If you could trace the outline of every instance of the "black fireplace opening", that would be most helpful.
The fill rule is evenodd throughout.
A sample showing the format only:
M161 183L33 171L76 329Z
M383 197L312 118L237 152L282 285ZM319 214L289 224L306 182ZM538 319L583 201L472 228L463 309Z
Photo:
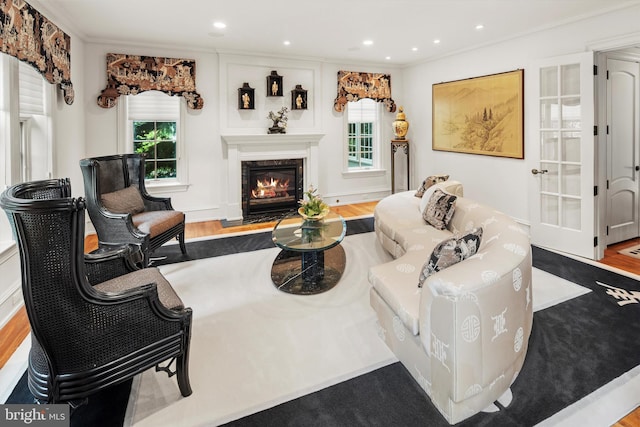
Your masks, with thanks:
M243 219L248 220L280 214L298 209L298 202L303 196L303 159L288 159L284 160L242 161L242 197Z

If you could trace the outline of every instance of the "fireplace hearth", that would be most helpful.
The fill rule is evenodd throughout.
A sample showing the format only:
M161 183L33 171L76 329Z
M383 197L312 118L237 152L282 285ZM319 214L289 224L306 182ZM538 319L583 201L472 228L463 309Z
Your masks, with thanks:
M241 165L242 175L242 202L243 220L251 220L256 218L295 210L298 206L298 202L303 196L303 159L285 159L278 160L243 161Z

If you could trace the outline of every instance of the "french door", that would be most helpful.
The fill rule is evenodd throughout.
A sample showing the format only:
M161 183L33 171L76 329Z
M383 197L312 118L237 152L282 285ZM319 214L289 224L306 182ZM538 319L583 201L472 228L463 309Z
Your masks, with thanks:
M592 259L596 258L596 242L594 176L595 162L593 53L583 53L540 61L532 68L531 95L527 104L533 111L529 137L535 149L529 150L531 170L529 193L530 197L531 239L533 244Z

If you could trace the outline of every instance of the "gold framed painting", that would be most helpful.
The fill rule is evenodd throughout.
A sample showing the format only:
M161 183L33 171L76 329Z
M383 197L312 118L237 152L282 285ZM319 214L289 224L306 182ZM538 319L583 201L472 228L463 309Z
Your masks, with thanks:
M435 150L524 159L524 70L513 71L432 85L432 147Z

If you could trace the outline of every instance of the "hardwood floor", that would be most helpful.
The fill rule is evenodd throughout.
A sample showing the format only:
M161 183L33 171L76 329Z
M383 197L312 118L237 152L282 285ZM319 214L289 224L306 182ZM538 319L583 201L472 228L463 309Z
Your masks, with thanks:
M186 224L185 235L187 239L222 234L234 233L274 228L275 222L269 222L265 223L244 225L229 227L224 227L220 221L209 221L207 222L190 223ZM640 243L640 238L610 246L605 252L605 258L600 261L604 264L640 275L640 259L636 259L623 255L617 253L618 250ZM338 213L346 218L351 218L371 214L377 202L369 202L365 203L332 207L333 211ZM613 425L615 427L640 427L640 407L623 418ZM85 241L85 251L91 251L97 247L97 240L95 235L88 235ZM0 361L6 352L4 346L0 348ZM9 356L14 350L9 350Z
M224 227L219 219L214 221L187 223L185 227L185 239L190 239L224 234L228 234L267 229L271 229L275 226L276 222L268 222L235 226ZM331 209L345 218L352 218L372 214L377 201L349 205L333 206ZM85 240L85 252L89 252L97 248L97 239L95 235L88 235Z

